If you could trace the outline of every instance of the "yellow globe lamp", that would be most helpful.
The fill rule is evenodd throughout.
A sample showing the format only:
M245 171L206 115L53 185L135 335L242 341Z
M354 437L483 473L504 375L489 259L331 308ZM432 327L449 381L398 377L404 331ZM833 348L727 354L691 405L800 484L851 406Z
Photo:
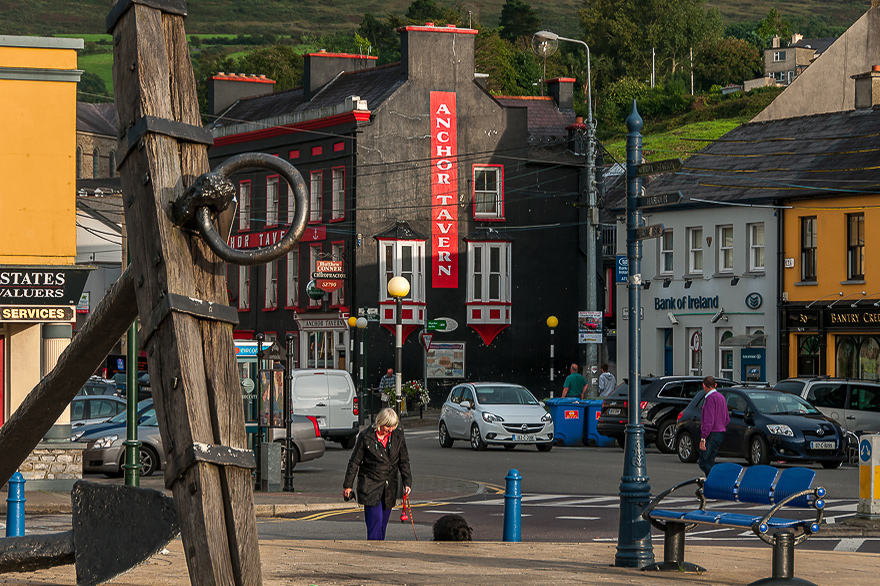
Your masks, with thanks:
M389 295L398 299L405 297L410 292L410 284L407 279L401 276L396 276L389 281L387 287Z
M353 328L354 327L356 327L358 317L354 316L350 316L347 321L348 325Z
M546 323L548 327L552 329L557 327L559 322L557 318L555 316L551 316L547 318Z

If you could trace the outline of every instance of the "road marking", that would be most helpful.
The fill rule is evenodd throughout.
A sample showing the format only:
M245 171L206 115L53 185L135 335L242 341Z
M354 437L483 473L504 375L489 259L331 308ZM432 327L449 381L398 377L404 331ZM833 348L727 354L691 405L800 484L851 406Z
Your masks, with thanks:
M438 432L436 430L430 429L429 430L415 431L405 431L405 435L409 437L434 436L437 436Z
M449 511L451 510L427 510L422 512L425 512L423 513L434 514L444 515L449 514L461 514L464 512L460 510Z
M834 551L845 552L856 552L860 547L866 540L861 538L844 538L835 546Z
M363 507L352 508L340 509L319 512L304 517L292 519L292 520L302 521L306 521L323 520L331 517L361 512ZM449 503L440 502L427 502L423 503L411 503L410 507L415 508L445 506ZM394 507L395 511L401 508L399 507ZM291 520L291 519L281 519L284 520Z
M600 517L593 517L571 516L559 516L555 519L564 520L578 520L587 521L600 520Z

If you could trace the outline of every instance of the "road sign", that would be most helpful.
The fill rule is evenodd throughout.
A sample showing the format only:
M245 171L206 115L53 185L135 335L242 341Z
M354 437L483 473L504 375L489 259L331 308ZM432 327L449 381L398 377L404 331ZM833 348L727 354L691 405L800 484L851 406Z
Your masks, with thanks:
M457 329L458 325L457 321L451 318L446 317L444 318L438 318L426 321L425 330L431 332L451 332Z
M422 333L420 336L422 342L424 346L426 351L430 350L431 342L433 338L433 334Z
M673 193L659 194L648 196L638 197L636 203L637 207L641 209L648 208L662 207L669 205L674 205L680 203L682 199L682 194L680 191Z
M682 166L682 162L680 158L659 161L643 163L636 165L636 175L639 177L655 174L678 171Z
M657 224L636 228L635 233L635 240L643 240L662 236L664 231L664 226L661 224Z

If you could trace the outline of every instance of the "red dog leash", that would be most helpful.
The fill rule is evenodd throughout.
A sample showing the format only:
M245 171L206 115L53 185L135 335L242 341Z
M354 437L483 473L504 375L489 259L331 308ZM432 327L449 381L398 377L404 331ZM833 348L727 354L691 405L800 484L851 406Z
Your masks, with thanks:
M403 499L401 516L400 519L403 524L407 521L410 521L413 528L413 530L416 541L419 541L414 527L414 522L411 509L411 506L409 502L408 495L404 493Z

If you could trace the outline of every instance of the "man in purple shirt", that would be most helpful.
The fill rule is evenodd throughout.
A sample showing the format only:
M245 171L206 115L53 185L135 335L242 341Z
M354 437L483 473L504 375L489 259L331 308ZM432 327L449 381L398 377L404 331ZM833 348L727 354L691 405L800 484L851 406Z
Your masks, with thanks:
M701 438L699 447L700 451L698 464L703 473L708 475L715 462L718 450L729 422L729 415L725 398L721 393L716 390L716 382L713 376L708 376L703 379L702 384L706 392L701 412Z

